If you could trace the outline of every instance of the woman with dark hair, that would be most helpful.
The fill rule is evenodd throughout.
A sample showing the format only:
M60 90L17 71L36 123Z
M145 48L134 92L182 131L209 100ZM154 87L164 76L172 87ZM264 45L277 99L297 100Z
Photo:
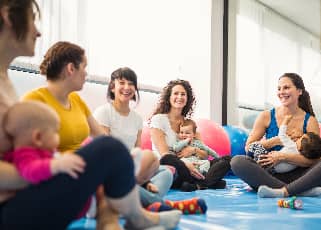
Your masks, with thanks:
M94 116L104 130L106 134L117 138L123 142L129 150L139 151L141 144L141 137L143 125L143 119L139 114L130 107L130 102L134 100L137 104L139 100L139 92L137 82L137 75L133 70L127 67L122 67L112 72L107 91L107 98L108 102L103 105L98 107L94 112ZM166 167L162 166L160 167L158 159L153 152L147 150L141 151L140 168L137 174L136 179L138 184L143 185L147 189L140 188L141 199L144 207L148 207L151 203L161 201L163 196L169 191L173 178L171 171Z
M191 86L189 82L184 80L172 80L163 89L157 106L150 120L151 136L153 149L159 156L161 164L173 165L176 169L178 174L173 183L172 187L180 189L184 191L191 191L203 188L210 188L214 189L219 188L225 188L226 182L222 179L230 168L230 156L220 158L212 161L210 169L205 176L199 172L193 163L180 160L180 158L187 157L194 155L203 159L207 159L208 156L206 151L190 146L183 148L179 154L172 154L172 146L176 143L180 125L184 119L191 117L193 113L195 104L195 97Z
M89 144L75 152L86 162L85 171L79 175L79 179L74 179L66 175L60 175L44 183L37 185L29 185L21 178L13 165L0 160L0 229L65 229L81 210L89 196L94 193L98 185L102 184L106 197L101 196L104 192L100 192L98 208L99 214L98 228L102 229L109 225L117 226L119 220L105 214L112 214L111 207L124 215L127 221L127 225L133 229L141 229L157 225L162 225L168 228L174 228L179 220L180 212L173 211L162 214L146 212L140 205L134 174L133 162L125 146L113 138L104 136L95 139ZM8 76L7 70L13 59L19 56L34 56L35 41L40 35L34 24L35 14L33 9L38 7L34 0L0 0L0 49L1 53L0 64L0 142L0 155L12 148L12 144L2 128L2 122L3 116L7 109L17 101L17 97L11 81ZM61 72L70 81L75 80L73 87L81 85L83 80L81 76L84 74L85 59L83 55L79 63L71 61L65 64Z
M309 94L306 90L302 79L298 74L292 73L285 73L279 78L277 95L282 105L269 111L263 111L258 117L248 138L246 145L246 150L249 150L249 146L257 141L261 147L268 150L269 154L261 154L257 160L257 162L248 156L234 156L231 162L231 167L234 173L251 186L254 190L258 190L258 195L262 197L280 197L292 195L299 195L312 196L321 195L321 189L315 186L321 186L319 178L321 174L321 170L320 163L314 165L319 159L314 160L305 158L302 154L290 154L279 152L282 146L280 146L280 140L277 136L279 132L279 128L282 121L287 116L293 116L288 125L288 130L287 134L294 140L302 136L304 133L311 132L319 135L319 127L312 108ZM300 166L289 172L283 173L276 173L263 168L275 165L281 162L285 162L294 164Z

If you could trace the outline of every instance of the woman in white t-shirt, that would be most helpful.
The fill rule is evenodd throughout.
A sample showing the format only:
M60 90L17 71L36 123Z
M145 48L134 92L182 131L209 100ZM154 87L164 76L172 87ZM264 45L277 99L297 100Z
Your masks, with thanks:
M107 134L112 136L120 140L131 150L141 145L141 136L143 125L143 121L140 115L130 108L130 101L134 100L137 104L139 100L139 93L137 83L137 77L134 71L127 67L116 69L113 73L112 72L107 92L108 103L105 104L97 108L94 113L94 116L103 128ZM152 151L143 151L139 172L136 175L137 183L142 184L147 183L145 188L151 192L147 193L144 191L141 192L141 198L144 207L152 203L156 202L168 192L173 180L173 176L171 172L167 167L159 166L159 160Z
M230 168L230 156L224 157L211 161L211 166L206 175L202 175L197 169L193 163L180 160L180 158L187 157L194 155L202 159L207 159L208 156L206 151L190 146L185 147L179 154L172 154L172 146L176 143L180 125L185 118L190 118L193 112L195 103L195 97L189 81L177 79L169 82L164 88L161 94L160 99L154 112L149 124L151 129L152 146L154 151L157 153L160 159L160 163L175 167L178 174L173 183L172 188L179 189L186 191L192 191L197 189L212 188L210 189L225 188L226 182L222 179ZM198 134L198 140L201 135Z

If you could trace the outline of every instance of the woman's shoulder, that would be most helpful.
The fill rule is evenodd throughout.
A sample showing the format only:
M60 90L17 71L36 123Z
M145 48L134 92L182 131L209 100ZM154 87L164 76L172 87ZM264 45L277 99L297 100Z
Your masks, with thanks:
M168 119L168 115L166 114L157 114L153 115L151 119Z
M24 95L23 95L22 99L25 100L40 100L44 97L45 97L49 95L49 91L44 87L40 87L29 91Z
M95 113L96 111L103 112L110 111L110 110L112 107L110 103L106 103L104 104L99 106L95 109Z
M169 124L169 122L167 114L156 114L152 116L150 122L150 127L157 127L161 125L162 126L166 124Z

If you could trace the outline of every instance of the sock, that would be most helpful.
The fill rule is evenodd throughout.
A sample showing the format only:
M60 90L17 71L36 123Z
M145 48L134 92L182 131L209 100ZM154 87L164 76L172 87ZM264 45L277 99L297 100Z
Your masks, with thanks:
M159 225L165 227L165 229L175 229L178 224L182 213L178 210L173 210L169 211L161 212L159 214L160 222L159 220Z
M321 194L321 187L314 187L314 188L307 190L306 191L299 194L297 195L300 196L313 197L320 196Z
M151 204L146 208L149 211L155 212L159 212L172 210L174 209L170 206L166 204L162 204L161 202L155 202Z
M193 198L191 199L179 201L172 201L168 200L164 201L170 206L175 209L181 210L183 214L205 214L207 210L207 206L205 200L201 198Z
M271 198L284 197L284 193L283 189L274 189L264 185L263 185L261 186L260 186L257 193L259 197L264 198Z
M178 224L182 213L178 210L169 210L171 211L166 211L158 213L159 217L159 223L156 225L145 228L143 229L156 230L170 229L174 229L176 228ZM131 222L127 221L125 224L125 229L139 229Z

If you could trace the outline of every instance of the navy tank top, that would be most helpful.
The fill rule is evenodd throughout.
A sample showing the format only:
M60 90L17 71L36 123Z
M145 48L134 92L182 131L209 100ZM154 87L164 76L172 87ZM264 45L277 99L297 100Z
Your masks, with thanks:
M275 108L274 108L270 110L270 114L271 120L269 126L267 127L265 135L266 139L268 139L277 136L279 131L279 127L278 127L275 115ZM310 113L306 113L305 115L303 127L303 133L306 133L307 131L306 129L308 120L310 117ZM279 145L277 146L272 147L274 148L269 149L269 151L277 151L281 149L283 147Z

